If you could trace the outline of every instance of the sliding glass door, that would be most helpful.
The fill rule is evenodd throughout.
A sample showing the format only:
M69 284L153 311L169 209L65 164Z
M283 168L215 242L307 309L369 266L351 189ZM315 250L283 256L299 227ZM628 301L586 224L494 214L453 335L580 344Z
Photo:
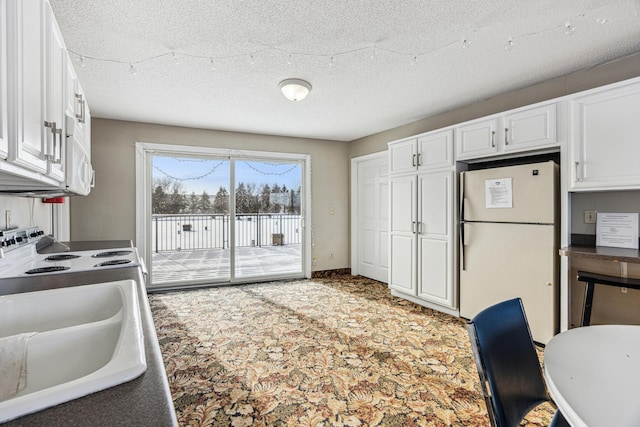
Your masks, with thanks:
M304 227L306 210L305 173L306 160L300 156L289 158L262 154L258 156L219 155L194 151L187 146L172 150L148 149L146 161L141 163L146 165L149 206L145 228L147 236L144 252L150 263L150 288L169 288L196 285L235 283L305 276L306 243L307 239Z
M152 259L151 274L153 285L162 285L203 281L222 282L230 282L231 274L229 231L229 182L231 162L227 159L188 156L176 153L171 155L163 154L154 155L152 159L151 228Z
M302 273L302 234L301 199L302 167L301 162L281 161L241 160L234 160L235 180L235 277L239 279L244 278Z

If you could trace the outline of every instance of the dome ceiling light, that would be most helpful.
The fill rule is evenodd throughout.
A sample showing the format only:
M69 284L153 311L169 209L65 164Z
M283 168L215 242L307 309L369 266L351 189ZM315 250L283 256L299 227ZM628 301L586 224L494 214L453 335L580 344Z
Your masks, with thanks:
M308 94L312 88L311 84L304 80L300 79L285 79L279 83L279 87L285 97L289 100L294 102L303 100Z

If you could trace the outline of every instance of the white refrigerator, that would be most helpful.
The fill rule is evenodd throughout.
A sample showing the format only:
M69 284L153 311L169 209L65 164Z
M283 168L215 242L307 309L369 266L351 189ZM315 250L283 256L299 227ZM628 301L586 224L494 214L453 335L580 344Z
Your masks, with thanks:
M460 182L460 316L470 319L486 307L508 299L518 297L522 299L533 338L537 342L546 344L558 330L559 309L558 234L559 205L558 200L558 167L553 161L540 163L475 170L461 173Z

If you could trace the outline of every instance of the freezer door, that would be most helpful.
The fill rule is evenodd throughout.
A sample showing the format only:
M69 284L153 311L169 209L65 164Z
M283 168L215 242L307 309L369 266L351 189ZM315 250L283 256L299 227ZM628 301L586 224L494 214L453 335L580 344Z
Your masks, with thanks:
M461 209L464 221L480 221L542 223L550 224L557 222L558 208L557 210L558 166L551 161L539 163L480 170L461 173ZM510 180L511 191L499 186Z
M546 344L558 330L558 302L559 298L558 263L558 251L556 243L556 226L547 225L477 223L466 223L464 232L465 256L465 268L460 270L460 316L470 319L483 309L502 301L517 297L522 299L532 334L535 341Z

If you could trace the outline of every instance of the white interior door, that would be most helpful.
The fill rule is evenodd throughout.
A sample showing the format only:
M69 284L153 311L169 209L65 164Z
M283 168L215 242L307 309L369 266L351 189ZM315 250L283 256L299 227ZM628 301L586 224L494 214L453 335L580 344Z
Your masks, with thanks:
M352 253L352 273L368 277L386 283L388 279L388 179L388 158L385 152L357 159L352 162L352 176L356 180L351 184L356 188L353 196L352 207L354 212L353 225L355 232L352 238L352 245L355 249Z

